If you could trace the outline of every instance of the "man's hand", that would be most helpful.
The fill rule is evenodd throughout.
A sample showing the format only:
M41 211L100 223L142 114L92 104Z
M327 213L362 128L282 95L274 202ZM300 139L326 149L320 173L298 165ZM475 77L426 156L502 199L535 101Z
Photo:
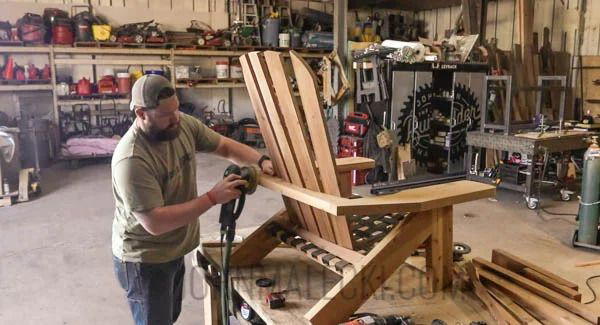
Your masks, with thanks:
M247 181L241 179L240 175L234 174L230 174L222 180L215 185L210 191L212 197L213 197L217 204L222 204L238 198L240 197L241 192L237 187L243 186L247 186Z
M261 165L262 168L261 169L262 172L269 175L274 176L274 169L271 160L264 160Z

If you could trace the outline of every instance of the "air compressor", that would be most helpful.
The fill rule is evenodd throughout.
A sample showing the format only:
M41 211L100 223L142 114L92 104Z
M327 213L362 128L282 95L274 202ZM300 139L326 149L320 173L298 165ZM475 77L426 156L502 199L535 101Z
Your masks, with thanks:
M572 242L573 246L578 247L583 247L600 250L600 229L599 221L600 205L600 147L598 144L598 137L594 136L590 145L584 155L583 175L580 204L577 218L579 223L578 229L574 231Z

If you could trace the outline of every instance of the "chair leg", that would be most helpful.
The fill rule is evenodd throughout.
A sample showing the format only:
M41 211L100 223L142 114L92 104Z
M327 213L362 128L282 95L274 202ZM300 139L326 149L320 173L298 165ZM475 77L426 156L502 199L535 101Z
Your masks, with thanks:
M231 256L231 266L249 266L258 264L262 259L277 247L280 243L280 241L270 233L267 228L273 222L287 222L288 218L288 212L284 209L277 213L266 222L264 223L238 245L234 249Z
M410 214L402 223L398 225L364 257L360 264L355 265L354 272L346 273L342 279L315 305L304 315L312 324L323 325L338 324L347 320L397 269L431 234L431 221L430 212Z
M426 247L426 256L427 276L429 288L431 292L441 291L452 283L453 249L453 231L452 206L446 206L446 207L435 209L431 211L431 237L428 239Z

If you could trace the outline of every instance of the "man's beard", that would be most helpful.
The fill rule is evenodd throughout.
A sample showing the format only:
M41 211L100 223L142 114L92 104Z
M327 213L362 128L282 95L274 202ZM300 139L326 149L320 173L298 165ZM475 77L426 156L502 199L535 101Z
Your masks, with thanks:
M179 123L171 125L165 129L159 130L153 127L150 127L147 133L148 138L149 138L153 141L162 142L166 141L170 141L178 137L180 133L180 127Z

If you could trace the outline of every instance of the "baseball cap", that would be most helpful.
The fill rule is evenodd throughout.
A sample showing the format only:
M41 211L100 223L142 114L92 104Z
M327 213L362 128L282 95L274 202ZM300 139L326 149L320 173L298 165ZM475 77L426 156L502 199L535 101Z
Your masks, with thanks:
M138 79L134 84L132 88L131 95L130 110L134 110L135 106L138 106L148 108L153 108L159 105L158 94L165 88L173 88L168 79L160 75L152 74L147 74Z

